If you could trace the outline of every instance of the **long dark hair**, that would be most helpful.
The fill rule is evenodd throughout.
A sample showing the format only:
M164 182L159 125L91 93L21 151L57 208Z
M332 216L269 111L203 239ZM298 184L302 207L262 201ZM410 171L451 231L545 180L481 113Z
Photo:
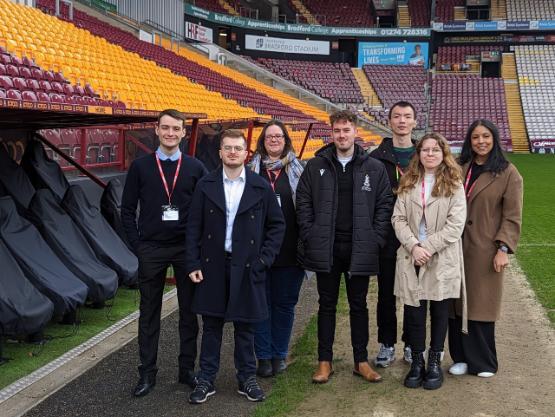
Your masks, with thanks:
M506 169L509 164L502 151L499 131L494 123L486 119L477 119L468 128L459 159L459 163L462 165L473 160L475 156L473 149L472 151L471 139L474 129L479 126L483 126L491 132L493 140L493 147L484 166L484 171L488 171L497 174Z
M269 127L274 125L279 127L282 131L284 136L285 145L282 153L280 158L284 158L290 151L294 151L293 144L286 127L285 127L284 123L276 119L272 119L265 125L257 141L255 153L261 155L261 158L264 159L268 156L267 152L264 146L264 143L266 131Z

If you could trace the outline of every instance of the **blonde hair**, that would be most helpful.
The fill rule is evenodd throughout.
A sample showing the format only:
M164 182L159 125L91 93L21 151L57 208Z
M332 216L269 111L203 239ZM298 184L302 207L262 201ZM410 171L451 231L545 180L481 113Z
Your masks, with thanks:
M415 152L404 175L400 179L398 188L395 193L400 194L409 191L414 188L419 181L424 177L424 168L420 160L420 154L424 141L428 139L435 140L442 151L443 157L441 164L437 167L435 175L435 184L431 193L433 197L443 196L448 197L453 195L462 182L462 175L460 166L458 165L451 152L447 140L441 135L437 133L428 133L422 137L416 146Z

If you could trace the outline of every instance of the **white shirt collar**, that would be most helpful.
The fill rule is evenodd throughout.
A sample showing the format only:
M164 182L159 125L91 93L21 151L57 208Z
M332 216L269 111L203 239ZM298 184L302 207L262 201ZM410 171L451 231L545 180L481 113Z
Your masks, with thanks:
M246 171L244 165L243 168L240 174L237 178L233 179L230 179L227 175L225 171L226 170L222 168L223 174L223 178L224 182L226 181L233 182L239 180L240 180L243 182L247 181L246 180Z
M156 153L161 161L169 160L172 161L178 161L181 156L181 152L179 148L178 148L176 152L170 156L169 156L162 152L161 148L159 146L156 151Z

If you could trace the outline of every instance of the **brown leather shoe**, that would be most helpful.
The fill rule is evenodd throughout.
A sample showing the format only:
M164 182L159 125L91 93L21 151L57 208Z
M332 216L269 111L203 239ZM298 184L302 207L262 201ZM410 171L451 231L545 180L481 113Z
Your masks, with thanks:
M353 375L359 376L368 382L373 383L377 383L382 381L382 377L378 373L373 370L368 362L361 362L355 364L353 371Z
M319 361L317 369L312 378L313 383L323 384L328 382L330 377L333 375L334 371L333 371L331 362L327 361Z

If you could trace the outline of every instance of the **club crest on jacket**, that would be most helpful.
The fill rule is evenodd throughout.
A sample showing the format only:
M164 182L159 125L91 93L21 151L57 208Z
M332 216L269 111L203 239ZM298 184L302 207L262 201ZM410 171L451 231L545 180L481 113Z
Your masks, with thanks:
M364 182L361 188L362 192L363 191L371 192L372 190L370 183L370 179L368 174L366 174L365 177Z

